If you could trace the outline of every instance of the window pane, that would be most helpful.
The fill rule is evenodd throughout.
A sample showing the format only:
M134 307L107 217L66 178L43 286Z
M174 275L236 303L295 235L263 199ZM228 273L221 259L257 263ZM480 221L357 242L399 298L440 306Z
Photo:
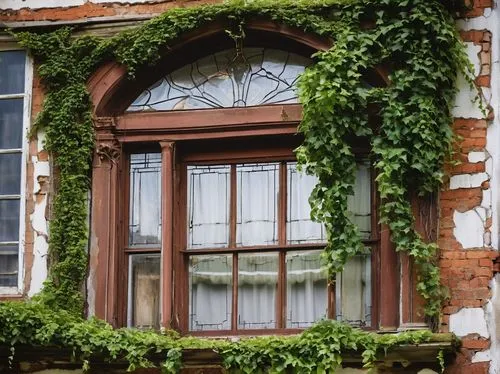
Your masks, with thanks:
M321 265L321 251L309 251L307 252L290 252L286 254L287 284L287 310L286 327L291 328L307 328L320 319L326 317L327 313L327 271Z
M16 287L18 279L18 245L8 245L4 246L0 245L0 287Z
M15 153L13 154L0 154L0 195L15 195L20 194L21 180L20 182L21 170L21 153Z
M24 51L7 51L3 52L0 52L0 95L7 94L18 94L24 92L25 68L25 61L26 55Z
M296 163L288 163L287 168L287 242L291 244L326 242L326 233L323 225L312 221L310 217L311 208L308 199L317 181L317 177L298 172L296 167ZM370 166L368 162L358 163L354 191L354 196L348 196L348 206L351 216L352 221L357 225L360 231L362 239L369 239L371 234L371 193Z
M12 200L0 200L0 242L17 242L19 239L19 231L20 199L14 199Z
M130 157L130 203L129 244L133 246L136 245L157 245L161 243L161 153L147 153L145 154L132 154Z
M227 247L229 243L229 223L230 191L230 166L225 165L219 166L188 166L188 248L204 248Z
M244 58L236 57L234 49L224 51L202 58L167 75L155 83L141 94L128 109L128 111L155 110L175 110L230 107L239 107L283 103L297 103L296 82L300 73L309 65L311 60L302 56L284 51L260 48L244 48Z
M371 235L371 189L370 170L370 166L368 162L358 163L358 165L354 190L354 196L348 196L348 208L352 215L351 218L353 222L357 225L360 231L362 239L369 239Z
M372 307L371 292L371 255L359 255L348 260L341 274L337 274L336 291L337 298L336 303L337 309L336 313L337 319L359 326L371 326L371 311Z
M23 119L23 98L19 99L8 99L0 100L0 149L18 149L22 147Z
M287 198L287 223L286 227L287 233L287 240L289 244L312 243L324 242L326 239L325 229L323 224L312 221L310 215L311 210L309 202L309 198L313 189L317 182L317 177L299 172L296 163L287 163L287 181L288 185Z
M134 255L130 256L130 272L129 279L131 279L129 293L129 320L131 317L130 325L141 328L159 328L160 292L160 255L153 254L149 255Z
M278 240L277 207L278 203L279 181L279 163L274 163L270 164L253 164L237 165L237 246L265 245L270 245L277 244Z
M260 254L238 255L238 329L255 329L276 328L276 296L278 281L279 255L276 253L264 253Z
M214 330L229 330L231 327L232 305L232 255L204 255L202 256L191 256L189 267L189 328L191 331Z

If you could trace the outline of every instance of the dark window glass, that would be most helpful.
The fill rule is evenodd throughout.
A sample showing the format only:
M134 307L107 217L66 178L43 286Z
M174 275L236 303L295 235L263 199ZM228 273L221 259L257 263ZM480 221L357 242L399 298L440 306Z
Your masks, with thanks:
M20 199L15 199L11 200L0 200L0 242L17 242L19 238L19 223L20 203Z
M17 149L22 147L23 119L23 98L17 99L8 99L0 100L0 149Z
M0 52L0 95L13 94L20 94L24 93L25 69L26 54L25 51L6 51L4 52Z
M10 154L0 154L0 195L16 195L20 194L20 189L21 183L20 179L21 173L21 153L14 153Z

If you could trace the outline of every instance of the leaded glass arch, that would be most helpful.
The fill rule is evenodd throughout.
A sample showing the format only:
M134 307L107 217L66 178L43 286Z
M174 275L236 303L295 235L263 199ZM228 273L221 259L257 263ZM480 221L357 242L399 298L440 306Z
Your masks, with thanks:
M280 50L263 48L244 48L239 54L233 49L220 52L200 59L166 75L140 94L138 98L131 104L127 111L147 111L242 107L274 104L297 103L296 85L298 77L311 62L308 58L292 53Z

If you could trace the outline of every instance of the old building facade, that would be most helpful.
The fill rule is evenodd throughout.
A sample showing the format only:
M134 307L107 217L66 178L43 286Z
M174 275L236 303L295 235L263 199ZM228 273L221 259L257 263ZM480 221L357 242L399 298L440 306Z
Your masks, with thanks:
M329 40L257 18L246 24L243 46L228 37L223 25L213 25L187 34L161 60L131 81L122 65L112 61L99 65L86 84L92 99L96 147L92 167L92 186L89 196L89 270L86 284L87 316L97 316L117 327L172 327L183 333L206 336L230 336L297 333L322 317L342 319L363 328L389 332L426 328L410 259L393 251L387 231L377 223L377 199L366 155L370 146L359 142L357 179L351 209L371 255L352 260L335 286L327 285L317 256L326 238L321 225L311 222L306 198L316 181L297 172L293 151L301 142L295 133L302 114L294 90L296 77L311 63L312 53L330 48ZM495 0L477 0L455 20L473 66L476 84L483 94L486 111L474 101L475 93L461 76L453 113L458 163L447 166L445 183L432 204L415 199L414 208L419 232L427 239L436 241L440 249L441 280L450 292L437 327L440 333L454 333L461 341L461 347L447 358L445 373L500 373L500 259L498 254L500 234L500 125L498 116L500 100L500 13ZM0 33L0 169L6 177L0 184L0 300L23 300L39 293L48 274L49 222L52 216L52 198L57 192L57 173L52 157L44 148L44 129L27 137L46 96L34 60L9 33ZM13 30L41 30L67 25L75 27L75 33L109 37L174 8L202 6L216 1L3 0L0 4L0 24ZM379 369L383 372L433 373L439 364L428 359L429 353L415 349L413 356L401 351L387 359ZM27 372L80 372L73 363L51 364L35 355L18 368ZM388 84L383 71L366 75L367 85ZM451 346L427 347L431 355ZM362 372L358 362L344 372ZM408 372L400 362L410 362Z

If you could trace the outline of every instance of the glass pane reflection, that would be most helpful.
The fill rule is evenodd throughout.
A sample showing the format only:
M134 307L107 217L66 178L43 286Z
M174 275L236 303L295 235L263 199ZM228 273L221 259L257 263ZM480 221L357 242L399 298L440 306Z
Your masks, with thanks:
M229 330L231 327L232 305L232 255L202 255L198 256L191 256L189 264L189 329L192 331L215 330Z
M337 298L336 303L337 308L336 313L337 319L344 321L356 326L371 326L372 301L371 290L371 255L360 255L350 258L347 262L342 273L337 275L336 290L336 294Z
M327 272L321 265L321 251L309 251L305 252L289 252L286 256L287 282L287 313L286 324L288 328L306 328L327 315Z
M276 295L278 282L279 256L277 253L264 253L258 254L238 255L238 329L257 329L276 328Z

